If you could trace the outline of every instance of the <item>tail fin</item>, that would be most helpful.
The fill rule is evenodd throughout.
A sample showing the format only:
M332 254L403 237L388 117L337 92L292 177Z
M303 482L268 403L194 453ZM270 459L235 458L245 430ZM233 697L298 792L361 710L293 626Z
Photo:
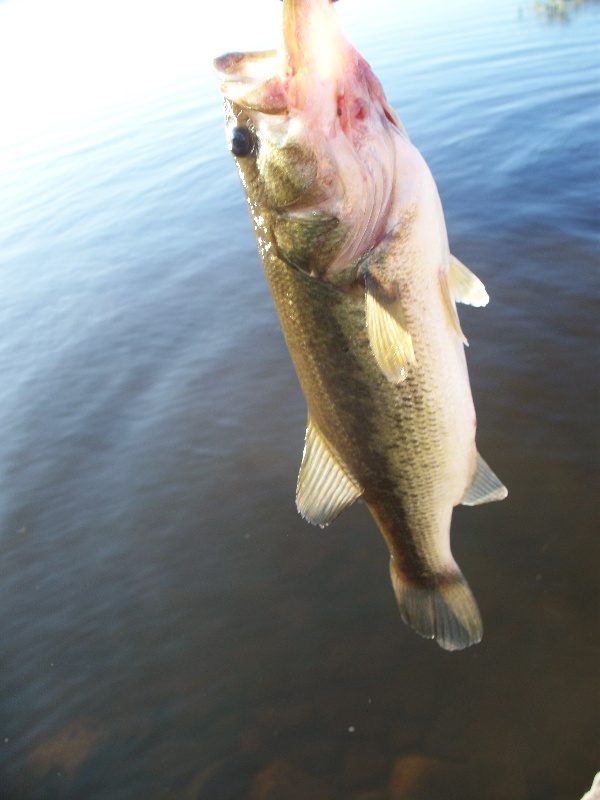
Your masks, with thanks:
M407 581L400 573L395 563L391 558L390 563L390 571L392 582L402 619L420 635L426 638L435 639L439 646L450 651L463 649L481 640L483 631L482 623L478 608L470 589L458 567L452 576L442 575L437 586L426 587Z

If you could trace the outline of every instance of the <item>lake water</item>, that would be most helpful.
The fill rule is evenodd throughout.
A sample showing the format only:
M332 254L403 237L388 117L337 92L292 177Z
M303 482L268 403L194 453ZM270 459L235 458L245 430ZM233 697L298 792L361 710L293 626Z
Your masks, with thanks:
M388 575L387 550L365 507L357 503L324 532L302 522L293 503L307 413L264 280L237 174L225 145L218 83L211 72L211 58L227 50L275 46L281 5L275 0L224 3L210 19L186 2L0 2L0 416L0 796L5 800L181 798L185 800L410 800L579 800L600 768L598 517L598 318L600 231L600 5L588 2L562 18L539 14L528 0L401 3L390 0L341 0L337 6L349 36L374 68L412 138L428 160L442 195L453 252L482 278L492 298L487 309L461 308L483 455L510 489L506 502L454 512L453 550L479 602L486 630L481 645L453 654L419 638L399 619Z

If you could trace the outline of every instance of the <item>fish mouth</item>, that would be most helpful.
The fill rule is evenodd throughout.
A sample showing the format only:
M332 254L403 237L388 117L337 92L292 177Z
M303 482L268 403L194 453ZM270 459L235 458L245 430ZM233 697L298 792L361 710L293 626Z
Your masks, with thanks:
M278 49L258 52L232 52L215 59L214 67L222 82L221 91L225 101L226 125L230 141L236 127L248 127L259 144L248 151L255 154L264 194L274 208L312 209L341 222L340 229L349 232L338 252L332 255L331 270L343 268L353 262L377 242L388 228L394 193L396 134L405 135L401 124L388 103L381 85L366 62L343 33L335 4L329 0L283 0L282 37Z
M322 118L324 102L331 106L338 94L342 93L348 61L356 65L355 51L343 35L332 0L283 0L282 37L279 49L259 52L230 52L214 60L214 67L222 83L222 95L248 111L257 111L268 114L302 113L318 104L318 113Z
M374 100L392 125L402 130L401 124L389 105L380 85L367 64L347 39L342 30L333 0L283 0L282 39L279 48L266 51L228 53L214 60L214 68L222 83L221 90L223 96L247 111L286 116L302 115L306 124L329 131L334 130L342 105L348 113L349 124L362 119L366 107Z
M280 74L281 53L275 50L252 52L232 52L215 59L213 65L218 76L222 80L221 90L223 97L236 103L249 111L256 111L269 114L285 114L288 110L288 99L284 84Z
M283 47L286 54L288 66L292 74L294 83L312 83L316 80L322 86L339 83L350 51L355 52L342 33L337 13L330 0L284 0L283 15ZM301 87L294 87L298 96L295 103L302 107Z

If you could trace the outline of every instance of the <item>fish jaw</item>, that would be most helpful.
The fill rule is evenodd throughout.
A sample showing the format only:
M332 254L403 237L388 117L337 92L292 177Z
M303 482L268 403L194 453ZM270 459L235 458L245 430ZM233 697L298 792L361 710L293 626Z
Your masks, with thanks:
M312 268L321 277L334 277L359 258L382 238L390 227L394 203L398 140L407 137L370 67L343 34L334 5L327 0L284 0L282 40L278 50L247 54L231 53L214 60L215 68L222 81L222 93L225 101L235 106L227 136L239 125L249 126L256 141L256 155L259 160L257 178L262 184L265 209L289 216L289 225L302 227L307 217L316 214L335 220L344 235L337 235L337 247ZM278 173L293 177L295 172L304 172L308 161L316 167L310 170L312 181L301 186L302 191L278 194L273 192L272 167L275 162ZM238 165L242 174L247 166L240 158ZM280 248L283 258L287 256L284 242Z
M287 68L287 78L290 107L297 113L303 114L308 125L312 127L319 127L328 133L335 133L339 105L359 57L357 53L342 33L335 8L328 0L284 0L283 19L283 38L282 47Z
M501 499L507 490L476 461L475 418L455 301L484 305L488 294L463 265L452 264L442 208L432 175L388 105L380 85L367 64L342 35L330 0L284 0L284 36L278 51L227 54L214 62L223 84L227 136L245 192L261 258L287 344L309 407L309 423L297 494L298 511L311 522L324 526L361 494L389 546L392 583L402 618L422 635L451 651L479 642L483 628L476 603L450 551L450 523L453 505Z
M281 78L280 55L276 50L252 52L231 52L215 59L213 65L216 73L222 82L221 90L225 100L236 102L247 110L267 114L287 114L287 98Z
M376 101L392 125L402 129L401 124L385 97L381 85L366 62L345 36L340 25L336 10L330 0L284 0L283 23L282 61L286 63L291 108L309 114L314 125L333 126L334 116L345 116L339 111L351 111L341 123L351 126L354 119L362 120L368 111L362 106L366 95L371 95L370 102Z

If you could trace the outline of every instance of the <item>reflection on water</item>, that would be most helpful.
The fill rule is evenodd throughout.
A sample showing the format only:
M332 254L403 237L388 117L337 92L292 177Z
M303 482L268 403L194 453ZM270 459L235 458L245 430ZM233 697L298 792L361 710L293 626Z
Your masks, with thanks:
M570 14L580 9L581 6L589 2L597 2L597 0L537 0L535 6L539 13L545 14L552 18L567 19Z
M441 189L453 251L484 280L493 298L487 310L461 309L478 417L480 448L511 490L504 504L455 512L453 548L479 602L486 630L481 645L452 655L415 636L398 618L388 577L385 546L364 506L353 507L324 532L297 518L293 499L306 411L265 285L237 176L225 149L217 84L183 57L168 82L52 138L21 140L0 159L0 409L1 633L0 663L0 783L5 798L285 798L574 800L583 796L598 769L600 734L598 703L597 458L598 126L597 48L600 8L588 3L564 25L549 23L524 4L430 3L403 9L388 0L369 5L342 0L348 34L376 69L411 136L427 158ZM27 0L0 5L0 27L15 24ZM249 7L237 5L237 25Z

